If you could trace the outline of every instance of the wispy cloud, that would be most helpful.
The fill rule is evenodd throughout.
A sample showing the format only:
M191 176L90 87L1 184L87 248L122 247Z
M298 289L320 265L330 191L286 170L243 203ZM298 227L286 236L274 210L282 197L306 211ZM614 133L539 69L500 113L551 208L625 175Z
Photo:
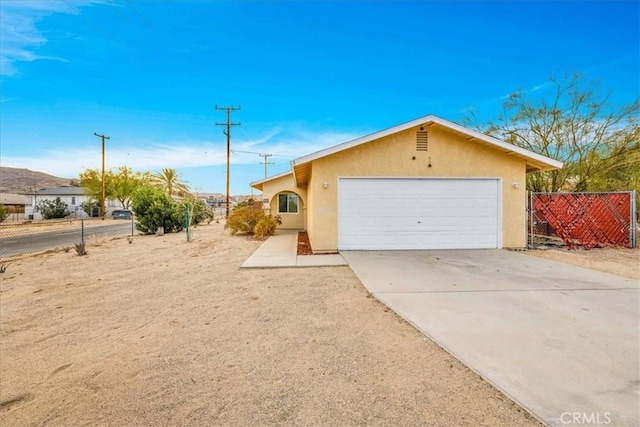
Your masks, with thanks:
M98 0L74 1L72 8L67 2L46 0L45 1L3 0L0 3L0 38L2 42L0 46L0 75L11 76L18 73L17 64L21 62L31 62L37 60L49 60L66 61L66 59L41 53L41 47L48 42L42 30L38 28L37 23L47 16L56 13L79 13L77 8L99 2Z
M226 145L205 140L160 142L135 140L135 142L122 141L107 147L105 159L105 168L110 169L126 165L138 171L155 171L166 167L179 169L226 165ZM330 130L319 132L275 128L257 137L245 140L238 139L232 141L232 150L231 163L236 165L243 164L255 164L261 160L255 153L273 154L279 163L288 162L290 159L314 152L361 136L345 132L334 132ZM95 148L68 148L37 152L29 156L2 156L2 166L31 169L65 177L76 177L85 168L97 169L101 167L101 152Z
M540 84L534 86L528 89L526 88L520 88L516 89L511 92L495 97L483 100L471 105L468 105L459 110L458 109L458 113L465 114L471 113L483 107L492 106L490 105L500 104L507 100L516 93L524 94L529 93L533 93L544 89L548 87L551 82L547 81Z

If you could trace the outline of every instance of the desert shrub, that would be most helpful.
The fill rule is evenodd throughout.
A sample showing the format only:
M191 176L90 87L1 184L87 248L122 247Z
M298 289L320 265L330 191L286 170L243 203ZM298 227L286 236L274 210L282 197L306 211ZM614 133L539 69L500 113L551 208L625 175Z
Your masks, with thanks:
M269 236L274 234L278 225L282 223L279 216L272 217L265 214L260 205L252 204L253 205L236 206L227 219L225 226L234 234L238 233L243 234L254 235L261 238Z
M82 243L75 243L75 249L78 256L83 256L88 254L87 250L86 249L86 245L83 241Z
M131 206L136 218L136 226L138 230L144 234L155 234L158 228L162 228L164 233L177 232L182 230L184 226L184 207L182 203L175 202L166 193L159 189L149 186L142 186L133 194Z
M38 202L36 206L39 211L44 219L63 218L68 215L67 204L61 201L61 200L58 196L54 201L46 200L42 200Z
M264 215L258 222L254 228L254 233L256 237L262 238L274 235L278 224L276 218L270 216Z
M260 209L254 207L240 206L236 206L230 214L226 221L225 228L229 228L232 234L240 233L241 234L253 234L256 226L261 219L265 217L264 212Z
M7 210L4 205L0 204L0 222L2 222L6 219L7 215L8 215Z
M80 206L83 211L90 217L99 217L101 208L100 207L100 203L97 201L92 199L88 201L82 202Z
M215 219L215 213L213 209L214 208L207 208L205 220L206 220L208 225L209 224ZM217 220L216 222L218 222Z

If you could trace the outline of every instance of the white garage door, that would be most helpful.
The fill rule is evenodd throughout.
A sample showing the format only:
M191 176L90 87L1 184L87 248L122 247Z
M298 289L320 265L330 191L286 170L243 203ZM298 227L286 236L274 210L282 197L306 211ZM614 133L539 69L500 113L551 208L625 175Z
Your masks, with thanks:
M396 178L340 178L339 183L338 230L340 250L398 250L499 248L501 224L501 192L499 179L432 179Z

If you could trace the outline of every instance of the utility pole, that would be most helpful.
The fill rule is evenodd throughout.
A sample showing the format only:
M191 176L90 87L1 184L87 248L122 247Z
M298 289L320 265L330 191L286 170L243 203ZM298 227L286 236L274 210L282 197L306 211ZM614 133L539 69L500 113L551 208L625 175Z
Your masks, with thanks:
M105 202L105 139L110 139L109 136L101 135L94 132L94 135L101 138L102 142L102 163L101 186L101 212L102 220L106 219L105 218L105 207L106 209Z
M242 107L218 107L216 103L215 108L217 110L226 110L226 123L221 123L215 122L216 125L226 126L226 130L222 132L226 135L227 143L227 158L226 181L226 214L225 218L228 218L229 214L229 197L230 175L230 147L231 127L234 126L241 125L241 122L236 123L232 123L230 120L231 112L235 110L240 110Z
M273 162L267 162L268 157L274 156L271 154L259 154L260 157L264 157L264 162L265 174L265 178L267 178L267 165L270 164L276 164Z

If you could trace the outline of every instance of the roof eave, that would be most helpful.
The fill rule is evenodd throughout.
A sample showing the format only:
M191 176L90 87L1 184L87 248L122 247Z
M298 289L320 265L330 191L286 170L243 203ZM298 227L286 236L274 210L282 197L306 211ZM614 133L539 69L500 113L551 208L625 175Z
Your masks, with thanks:
M478 131L472 130L434 115L428 115L399 125L352 140L297 158L291 161L292 168L295 172L295 167L345 150L416 126L430 124L436 124L476 139L493 146L515 154L523 158L527 161L527 165L531 165L537 167L541 170L552 170L562 168L562 162L552 159L482 133Z
M269 182L282 177L289 175L293 173L291 170L282 173L265 178L261 180L255 181L250 183L250 186L261 191L262 191L263 185L264 183Z

